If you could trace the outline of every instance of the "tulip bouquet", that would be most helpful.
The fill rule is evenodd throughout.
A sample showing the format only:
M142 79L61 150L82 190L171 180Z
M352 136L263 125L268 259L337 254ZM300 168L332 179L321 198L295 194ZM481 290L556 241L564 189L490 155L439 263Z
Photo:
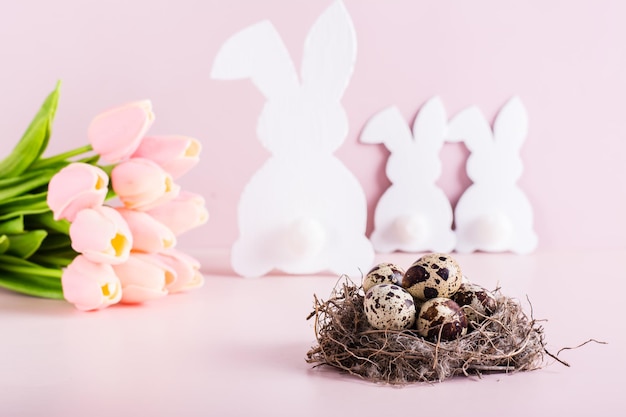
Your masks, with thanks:
M59 84L49 96L13 150L0 164L0 287L38 297L65 299L81 310L97 310L118 303L139 303L174 293L200 287L203 283L199 262L176 248L177 236L206 222L208 215L202 196L182 190L174 181L197 165L201 145L196 139L182 136L145 136L154 120L150 101L133 102L101 113L93 119L86 132L90 144L50 157L42 157L48 143L59 96Z

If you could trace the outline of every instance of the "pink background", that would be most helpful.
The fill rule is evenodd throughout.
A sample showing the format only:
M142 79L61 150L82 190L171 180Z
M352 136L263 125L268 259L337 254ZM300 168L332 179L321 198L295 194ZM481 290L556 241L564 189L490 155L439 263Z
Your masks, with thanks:
M350 120L349 136L336 154L353 171L365 189L370 209L368 232L375 203L389 184L384 174L387 152L382 145L358 144L358 136L365 122L376 112L394 103L411 123L420 106L433 95L440 95L450 116L470 105L478 105L490 120L512 95L520 95L530 115L530 134L522 151L526 169L520 183L534 206L540 249L626 249L626 75L626 26L622 25L626 7L622 1L448 1L444 2L344 0L356 28L358 53L354 75L342 101ZM255 128L264 99L249 81L217 81L209 78L213 58L222 43L240 29L264 19L272 20L299 67L304 38L311 24L332 1L233 1L154 0L126 1L43 0L12 2L0 12L0 110L1 154L5 154L19 138L40 103L59 78L64 82L50 153L85 144L85 130L92 116L109 107L145 97L152 100L157 119L151 133L179 133L197 137L204 145L202 165L182 180L182 185L205 196L211 217L207 225L183 237L181 246L228 249L238 235L236 209L241 190L268 155L256 137ZM460 145L446 145L441 155L446 165L440 183L454 204L469 182L464 173L465 149Z

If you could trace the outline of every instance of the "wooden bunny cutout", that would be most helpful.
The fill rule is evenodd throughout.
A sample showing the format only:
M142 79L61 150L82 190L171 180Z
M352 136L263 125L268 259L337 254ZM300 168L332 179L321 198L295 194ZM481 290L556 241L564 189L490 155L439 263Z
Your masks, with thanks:
M535 249L537 242L537 236L533 229L533 213L531 205L525 194L516 184L523 171L520 149L527 135L528 123L526 111L520 99L514 96L501 110L495 120L492 130L482 114L476 107L471 107L461 112L450 121L448 128L448 141L463 141L471 152L467 162L467 173L473 183L460 198L454 212L457 237L456 251L465 253L480 250L491 252L509 251L520 254L528 253Z
M345 141L348 130L348 121L340 100L352 74L356 55L356 36L351 20L343 4L337 0L318 18L309 32L305 43L300 81L284 43L270 22L262 21L243 30L227 40L216 56L211 75L217 79L233 79L250 78L267 100L258 121L257 133L264 146L271 152L271 156L249 182L242 193L238 208L239 238L232 247L231 262L236 273L250 277L263 275L275 269L294 274L311 273L329 270L339 274L359 274L371 267L375 252L365 234L367 210L365 194L356 178L332 153Z
M427 102L418 113L411 132L398 109L393 106L373 116L365 127L361 135L361 141L365 143L384 143L390 153L386 168L387 176L392 183L382 196L377 205L374 218L375 228L370 238L377 252L392 252L398 250L408 252L432 251L439 252L448 252L453 250L456 242L455 233L451 230L452 222L452 209L446 194L435 184L442 171L439 153L444 142L447 126L447 119L444 107L440 99L436 97Z

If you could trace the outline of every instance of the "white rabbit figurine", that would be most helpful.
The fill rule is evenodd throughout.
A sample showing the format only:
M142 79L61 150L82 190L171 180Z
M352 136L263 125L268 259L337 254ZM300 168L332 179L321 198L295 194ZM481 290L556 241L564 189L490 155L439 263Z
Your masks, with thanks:
M534 250L537 244L537 236L533 229L533 213L531 205L525 194L516 184L523 171L520 149L527 135L528 123L526 111L520 99L515 96L501 109L495 120L492 130L482 114L476 107L471 107L461 112L450 121L448 131L448 141L463 141L471 152L467 162L466 171L473 183L462 195L455 209L455 222L458 243L455 249L459 252L466 253L478 250L493 252L509 251L520 254L525 254Z
M370 238L377 252L390 252L398 250L409 252L431 251L440 252L452 251L456 242L455 233L451 230L453 217L450 203L446 195L436 184L442 170L439 153L444 142L447 126L447 119L444 107L440 99L436 97L428 101L420 110L413 124L413 132L410 131L399 110L394 106L375 115L368 122L361 135L361 141L365 143L384 143L390 153L386 168L387 177L393 183L384 193L377 204L374 220L375 228Z
M345 140L348 130L348 121L340 100L352 74L356 55L356 36L350 18L341 1L336 1L318 18L309 32L304 47L300 82L286 47L271 22L262 21L239 32L225 42L215 59L211 76L217 79L251 78L267 100L258 122L257 134L272 155L248 183L241 196L238 209L239 237L232 247L231 262L236 273L247 277L261 276L275 269L290 273L312 273L329 270L339 274L357 274L370 268L374 257L374 250L366 235L367 206L363 189L353 174L332 154Z

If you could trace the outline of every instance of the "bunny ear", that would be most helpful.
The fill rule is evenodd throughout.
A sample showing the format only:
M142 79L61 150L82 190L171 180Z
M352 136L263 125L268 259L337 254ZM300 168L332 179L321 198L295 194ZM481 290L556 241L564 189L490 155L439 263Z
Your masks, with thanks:
M526 110L519 97L515 96L506 103L500 111L494 123L493 131L496 143L502 146L510 146L516 149L520 148L526 137L528 132L528 118Z
M360 137L360 141L364 143L373 144L384 143L390 152L398 151L412 141L412 136L410 131L398 108L394 107L390 107L376 114L368 121L363 130Z
M297 74L294 68L293 63L283 42L273 25L268 21L263 21L246 28L229 38L222 46L217 54L212 67L211 78L229 80L247 78L251 78L253 82L266 98L280 96L299 87Z
M484 148L493 142L491 128L480 110L477 107L473 106L462 111L455 116L448 125L446 139L451 142L464 142L470 151L480 150Z
M445 109L440 98L436 96L425 103L419 111L415 119L413 126L413 135L418 142L423 142L430 145L438 145L443 144L443 142L447 127L447 118Z
M317 92L326 98L338 100L342 95L352 74L356 58L356 37L354 27L345 7L341 1L336 1L318 18L309 32L304 47L302 66L302 85Z

